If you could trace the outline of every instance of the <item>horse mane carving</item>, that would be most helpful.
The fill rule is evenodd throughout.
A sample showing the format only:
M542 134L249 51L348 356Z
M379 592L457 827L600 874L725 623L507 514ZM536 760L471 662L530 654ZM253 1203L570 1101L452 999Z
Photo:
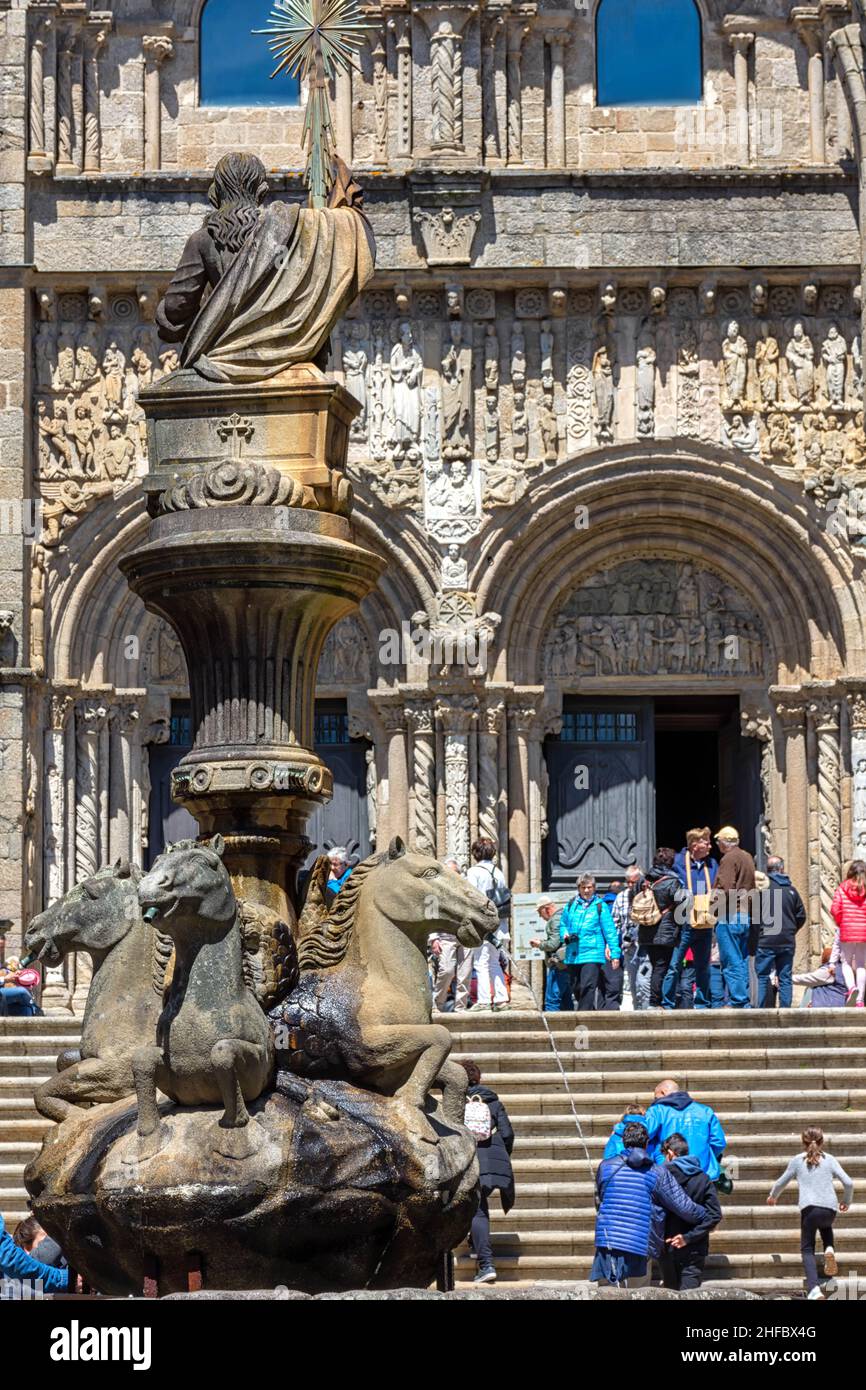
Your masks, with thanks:
M238 910L243 949L243 973L245 983L261 1006L266 1012L280 1003L297 983L298 967L297 951L288 924L267 908L248 899L238 899Z
M317 860L311 876L310 889L315 898L308 917L310 893L301 918L302 932L299 949L299 966L301 970L332 967L340 963L345 957L352 935L357 901L369 875L391 857L387 851L363 861L355 867L324 916L315 900L321 891L318 876L323 860Z

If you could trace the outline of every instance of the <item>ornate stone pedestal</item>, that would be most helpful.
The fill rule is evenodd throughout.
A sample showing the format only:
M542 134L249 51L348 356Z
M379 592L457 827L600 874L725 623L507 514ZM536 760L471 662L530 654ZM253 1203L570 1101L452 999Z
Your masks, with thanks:
M148 418L151 469L144 484L153 520L147 542L122 563L133 590L174 628L183 648L190 676L194 746L174 772L172 793L198 820L203 833L222 832L235 891L293 921L293 871L309 850L303 828L315 804L331 795L331 775L312 750L315 685L320 653L331 627L369 592L384 567L376 557L353 544L348 516L352 491L343 474L350 422L359 408L348 393L311 366L293 369L255 387L212 385L193 372L178 372L140 397Z

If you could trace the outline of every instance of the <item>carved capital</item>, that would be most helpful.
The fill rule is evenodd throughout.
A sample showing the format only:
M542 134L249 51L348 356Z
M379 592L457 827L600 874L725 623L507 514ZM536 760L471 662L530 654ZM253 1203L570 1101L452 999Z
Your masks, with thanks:
M405 717L410 728L415 736L432 736L435 731L435 714L431 705L424 703L406 705L405 712Z
M786 734L793 735L802 730L805 722L808 697L801 687L790 687L779 686L770 688L769 695L778 718Z
M840 712L839 690L835 683L830 682L824 687L807 687L809 720L818 733L838 732Z
M99 704L83 703L78 707L77 715L81 731L87 735L98 734L106 728L109 717L109 707Z
M136 706L123 702L111 706L109 713L109 721L118 733L127 736L137 733L141 726L141 715L139 710Z
M746 738L755 738L762 742L771 742L773 735L771 712L761 709L752 709L748 708L741 709L741 735Z
M499 701L495 703L488 703L485 707L483 714L483 732L494 737L499 737L505 726L505 701Z
M152 36L144 36L142 40L142 47L147 59L155 66L159 66L165 61L171 58L174 53L174 43L168 35L154 35Z
M455 699L438 701L435 709L436 719L440 726L447 735L453 735L464 736L468 733L477 714L477 701L472 697L465 696Z
M736 55L747 55L749 50L753 43L755 36L753 32L744 31L732 33L728 35L728 41Z

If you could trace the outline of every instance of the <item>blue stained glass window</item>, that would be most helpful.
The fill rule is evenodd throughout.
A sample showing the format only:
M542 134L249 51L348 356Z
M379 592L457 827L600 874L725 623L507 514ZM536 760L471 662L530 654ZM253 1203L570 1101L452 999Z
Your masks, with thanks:
M600 0L596 20L597 106L660 106L698 103L702 98L701 20L694 0Z
M271 9L270 0L255 0L251 5L238 0L206 0L200 18L199 101L203 107L284 107L297 105L299 100L299 83L283 73L271 80L270 75L276 65L265 37L250 31L266 28Z

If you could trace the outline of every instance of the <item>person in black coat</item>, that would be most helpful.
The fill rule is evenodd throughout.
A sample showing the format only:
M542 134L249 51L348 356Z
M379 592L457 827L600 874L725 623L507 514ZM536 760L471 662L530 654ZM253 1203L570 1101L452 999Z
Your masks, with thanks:
M663 1006L663 986L675 948L679 941L683 925L687 922L689 897L673 867L676 853L670 848L659 848L654 855L652 868L648 872L645 885L651 889L662 917L655 925L640 925L638 931L638 946L647 950L652 967L650 990L650 1009Z
M700 1222L691 1226L672 1213L667 1213L665 1225L665 1251L661 1260L663 1283L666 1288L681 1290L701 1288L704 1267L709 1251L709 1236L722 1219L722 1212L715 1184L703 1170L697 1157L689 1154L689 1146L684 1136L674 1132L664 1143L662 1152L671 1173L692 1201L705 1209L705 1218Z
M506 1214L513 1206L515 1198L514 1177L510 1158L514 1141L514 1132L506 1110L495 1091L481 1083L481 1073L476 1064L468 1060L461 1063L466 1071L469 1082L467 1098L478 1097L489 1108L492 1125L490 1138L477 1140L480 1181L479 1204L472 1222L471 1241L478 1267L474 1282L481 1283L495 1282L496 1276L491 1243L488 1200L491 1193L498 1190L503 1210Z

